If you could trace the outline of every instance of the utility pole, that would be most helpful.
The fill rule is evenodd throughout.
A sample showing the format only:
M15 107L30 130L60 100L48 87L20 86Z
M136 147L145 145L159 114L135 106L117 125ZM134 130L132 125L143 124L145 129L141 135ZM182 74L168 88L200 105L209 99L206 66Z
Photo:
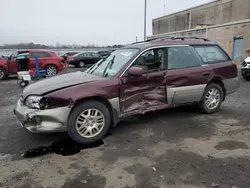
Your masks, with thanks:
M165 15L165 11L166 5L164 5L164 17Z
M138 37L136 35L136 42L138 42Z
M147 14L147 0L145 0L144 14L144 41L146 41L146 36L147 22L146 18Z

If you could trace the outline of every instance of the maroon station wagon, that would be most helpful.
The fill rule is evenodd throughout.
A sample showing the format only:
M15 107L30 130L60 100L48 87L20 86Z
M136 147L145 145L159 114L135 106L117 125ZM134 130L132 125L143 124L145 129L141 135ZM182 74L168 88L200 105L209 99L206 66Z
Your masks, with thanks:
M30 85L24 89L18 102L14 112L20 121L23 127L34 133L47 132L68 131L69 135L76 141L83 144L91 143L101 139L105 136L110 128L118 123L121 118L136 114L143 114L147 112L190 104L198 104L202 112L209 114L216 112L219 108L227 95L234 92L238 89L239 85L238 73L236 65L220 46L206 39L196 38L191 38L169 37L154 39L129 45L113 52L107 57L98 62L84 72L79 71L74 73L65 74L42 80Z

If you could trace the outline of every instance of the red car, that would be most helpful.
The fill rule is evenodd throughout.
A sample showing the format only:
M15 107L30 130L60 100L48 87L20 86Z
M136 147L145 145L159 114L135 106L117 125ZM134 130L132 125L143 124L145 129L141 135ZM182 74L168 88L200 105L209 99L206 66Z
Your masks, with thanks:
M42 70L46 70L46 74L49 76L55 75L59 73L59 72L63 70L63 58L56 55L55 52L48 50L41 50L34 49L30 50L20 50L11 54L11 56L6 60L1 59L0 62L0 80L5 78L10 74L15 74L18 72L18 68L16 58L16 56L22 53L29 53L29 69L35 69L36 67L35 61L35 57L38 57L39 63L39 68Z
M8 68L7 64L7 60L1 57L0 58L0 80L4 79L5 78L7 74L6 71Z

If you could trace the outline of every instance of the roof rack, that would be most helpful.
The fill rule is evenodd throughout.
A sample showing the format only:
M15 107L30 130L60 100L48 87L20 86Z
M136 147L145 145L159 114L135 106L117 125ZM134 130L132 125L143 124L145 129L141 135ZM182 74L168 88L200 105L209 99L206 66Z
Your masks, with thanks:
M178 37L168 36L164 36L166 37L162 37L154 38L146 40L146 42L153 41L158 41L166 39L176 40L180 40L193 39L198 39L206 41L211 41L205 38L195 37L184 37L182 36Z
M211 41L205 38L195 37L185 37L181 36L179 37L167 36L163 36L165 37L161 37L149 39L145 40L147 41L142 41L131 43L134 44L138 44L147 42L156 41L171 40L183 40L183 41L187 39L196 39L198 40Z

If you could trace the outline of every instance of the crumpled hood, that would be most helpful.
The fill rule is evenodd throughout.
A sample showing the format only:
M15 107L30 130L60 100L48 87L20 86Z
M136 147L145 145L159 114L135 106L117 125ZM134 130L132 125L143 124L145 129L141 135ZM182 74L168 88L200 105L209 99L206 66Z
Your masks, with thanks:
M85 83L98 80L102 80L106 78L99 77L83 72L78 71L78 72L71 73L60 75L59 75L49 78L44 79L36 82L32 84L27 86L23 91L23 98L25 98L30 95L42 95L51 91L57 90L61 88L71 87L69 86L71 86Z

